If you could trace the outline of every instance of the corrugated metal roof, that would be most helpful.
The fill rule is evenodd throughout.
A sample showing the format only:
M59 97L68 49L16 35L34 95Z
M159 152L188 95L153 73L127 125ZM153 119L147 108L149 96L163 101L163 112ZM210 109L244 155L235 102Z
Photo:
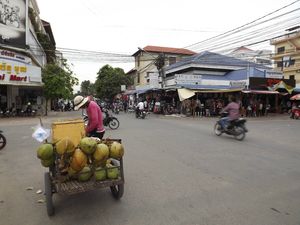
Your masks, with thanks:
M206 51L205 51L189 57L187 57L176 63L166 68L166 72L169 70L181 67L182 66L192 64L210 65L221 66L228 66L249 67L254 67L266 69L270 69L271 68L262 65L244 60L241 60L236 58L223 55Z

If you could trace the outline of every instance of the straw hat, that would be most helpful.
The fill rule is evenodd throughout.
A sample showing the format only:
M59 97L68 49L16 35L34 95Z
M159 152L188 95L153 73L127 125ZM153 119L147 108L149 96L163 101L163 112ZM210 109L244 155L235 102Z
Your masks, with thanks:
M78 110L84 105L88 102L88 97L83 98L85 97L78 95L80 96L76 96L74 99L74 110Z

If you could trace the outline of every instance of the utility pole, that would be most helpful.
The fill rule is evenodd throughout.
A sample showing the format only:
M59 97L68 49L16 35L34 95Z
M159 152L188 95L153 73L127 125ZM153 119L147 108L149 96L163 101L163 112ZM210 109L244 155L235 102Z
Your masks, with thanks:
M165 58L164 53L160 53L156 60L155 61L155 66L156 66L159 73L159 77L161 77L162 81L162 88L164 88L165 82L164 84L165 80L164 68L165 62Z

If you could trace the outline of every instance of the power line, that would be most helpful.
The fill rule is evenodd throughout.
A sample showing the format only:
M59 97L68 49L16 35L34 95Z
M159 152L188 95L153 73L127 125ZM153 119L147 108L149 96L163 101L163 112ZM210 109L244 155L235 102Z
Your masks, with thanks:
M209 41L219 37L221 37L230 33L234 31L236 31L244 27L254 23L273 14L282 10L300 1L300 0L297 0L293 2L280 8L265 15L259 18L254 20L239 27L233 29L221 34L204 40L187 46L183 48L190 48L195 45Z
M201 48L196 48L199 52L199 50L202 51L209 48L209 46L213 46L212 45L215 47L221 44L225 43L230 44L230 42L226 42L226 39L224 38L217 41L213 41L206 45L205 45ZM250 31L250 34L255 35L252 37L257 37L259 36L258 32L260 31L264 31L265 32L271 28L273 28L275 24L271 24L273 25L266 25L266 26L259 29ZM250 26L252 27L246 28L247 29L252 28L255 26L263 24L263 23L271 21L288 14L292 12L296 12L296 11L300 10L300 8L298 8L287 13L283 14L280 15L264 21L259 24L255 25ZM281 27L285 26L285 27L289 26L293 19L294 20L299 18L299 16L297 17L289 18L283 21L277 22L277 25L281 25ZM238 34L240 36L238 36L233 39L238 40L240 40L238 39L244 36L242 35L244 34L240 34L241 31L236 31L230 35ZM243 35L249 35L246 32L246 34ZM251 37L253 36L248 36ZM284 24L285 23L287 24Z

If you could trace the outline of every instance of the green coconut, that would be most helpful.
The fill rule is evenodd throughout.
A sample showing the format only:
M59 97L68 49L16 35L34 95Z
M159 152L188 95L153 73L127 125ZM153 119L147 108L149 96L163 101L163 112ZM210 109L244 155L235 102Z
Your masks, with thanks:
M81 139L79 145L80 149L85 153L89 155L94 153L94 152L96 149L97 143L95 139L89 137L85 137Z
M106 169L101 167L100 167L96 168L96 169L94 173L94 176L97 181L101 181L106 179L107 175L106 173Z
M90 167L87 166L85 167L79 172L78 176L78 180L82 182L88 181L92 175L92 173Z
M113 165L109 165L111 164L105 166L107 166L107 178L112 179L117 179L119 176L119 169L117 167L113 167Z
M118 142L114 141L110 146L110 157L116 159L121 159L119 158L123 157L124 153L124 148L122 144Z
M53 165L54 163L54 158L52 155L52 158L45 160L41 160L41 164L45 167L49 167Z
M38 149L37 150L37 157L42 160L51 160L49 159L53 158L53 153L54 153L52 144L47 143L45 144L40 145Z

